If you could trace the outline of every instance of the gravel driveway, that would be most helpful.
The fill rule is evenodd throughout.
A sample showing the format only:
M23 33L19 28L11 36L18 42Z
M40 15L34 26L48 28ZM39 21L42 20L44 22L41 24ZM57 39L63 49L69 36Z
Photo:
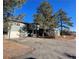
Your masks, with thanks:
M12 59L76 59L76 41L75 40L67 41L63 41L50 39L36 38L27 38L23 39L19 40L20 39L15 40L13 40L22 44L30 46L34 48L34 51L29 53L25 55L14 58Z

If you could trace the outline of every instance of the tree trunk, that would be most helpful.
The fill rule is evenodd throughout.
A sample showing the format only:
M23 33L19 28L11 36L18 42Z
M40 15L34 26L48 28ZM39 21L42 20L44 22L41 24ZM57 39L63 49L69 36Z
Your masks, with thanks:
M9 39L10 39L11 27L10 25L9 30Z
M61 37L63 35L62 32L63 28L62 27L62 19L61 22Z
M43 28L43 32L42 36L44 37L44 30Z
M44 30L45 26L44 28L44 21L43 23L43 32L42 36L44 37L44 36L45 28Z

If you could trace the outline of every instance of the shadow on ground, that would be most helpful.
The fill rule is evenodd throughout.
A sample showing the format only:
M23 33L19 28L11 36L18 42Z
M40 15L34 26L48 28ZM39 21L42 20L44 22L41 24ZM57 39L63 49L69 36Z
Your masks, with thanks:
M71 55L67 53L64 53L64 55L72 59L76 59L76 56Z
M27 58L24 59L35 59L37 58L29 57Z

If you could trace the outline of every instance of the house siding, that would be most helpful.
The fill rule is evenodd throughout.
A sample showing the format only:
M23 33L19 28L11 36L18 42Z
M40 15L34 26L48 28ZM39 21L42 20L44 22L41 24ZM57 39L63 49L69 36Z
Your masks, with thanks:
M8 30L8 36L9 38L9 33L10 35L10 39L17 38L21 37L20 36L20 30L22 26L23 28L24 24L16 22L13 22L11 28L10 33L9 32Z

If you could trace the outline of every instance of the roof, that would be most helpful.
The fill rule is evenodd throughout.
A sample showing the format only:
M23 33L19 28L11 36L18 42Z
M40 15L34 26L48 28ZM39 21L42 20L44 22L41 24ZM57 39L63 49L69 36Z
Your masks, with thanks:
M10 21L17 22L25 24L36 24L34 23L28 23L17 20L8 20Z

